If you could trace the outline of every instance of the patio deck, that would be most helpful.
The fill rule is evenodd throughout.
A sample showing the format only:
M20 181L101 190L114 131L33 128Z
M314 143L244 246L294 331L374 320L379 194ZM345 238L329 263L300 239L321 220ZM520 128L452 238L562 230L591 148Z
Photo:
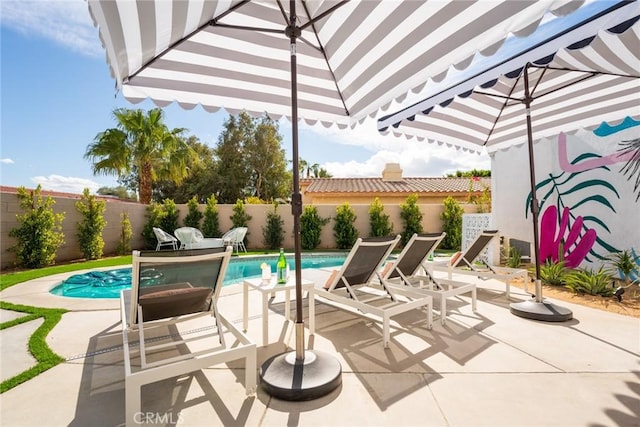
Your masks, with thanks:
M383 349L381 325L364 318L332 307L316 300L316 335L307 339L310 347L334 354L343 366L342 386L327 396L308 402L290 402L274 399L259 389L257 395L245 398L243 365L219 365L187 376L165 380L144 389L142 406L149 425L212 426L414 426L640 426L640 319L561 302L574 312L574 320L562 323L542 323L510 315L508 304L527 296L514 287L511 301L504 298L502 282L478 280L478 314L472 313L468 298L451 299L446 326L435 320L433 330L426 330L423 311L398 317L399 326L393 329L389 349ZM0 395L1 413L2 426L116 426L124 424L124 371L117 301L76 300L49 295L48 290L56 276L13 286L0 293L2 301L44 307L63 307L71 309L47 337L50 347L67 361ZM284 322L284 302L276 298L270 310L269 345L258 347L258 363L295 345L294 326ZM39 326L33 322L1 331L3 380L29 363L27 353L18 351L14 343L25 343L32 330ZM218 307L227 317L241 325L242 313L241 284L224 288ZM251 292L248 335L255 343L262 344L259 293ZM1 312L4 321L13 312Z

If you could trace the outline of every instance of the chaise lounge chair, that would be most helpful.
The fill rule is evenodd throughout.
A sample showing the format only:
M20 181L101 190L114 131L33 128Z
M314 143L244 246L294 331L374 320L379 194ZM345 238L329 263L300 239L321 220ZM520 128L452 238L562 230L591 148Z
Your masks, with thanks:
M494 237L498 235L498 230L486 230L479 234L467 249L454 255L451 260L443 263L429 263L428 265L431 275L435 271L444 271L448 273L448 278L451 279L453 274L463 274L475 276L484 279L493 278L506 281L506 289L505 294L508 299L510 296L510 280L516 277L523 277L525 292L527 292L528 280L528 273L526 269L517 269L492 265L482 254ZM480 261L485 267L475 265L476 261Z
M372 282L380 267L400 240L400 236L378 238L358 239L348 255L340 270L335 270L331 273L327 272L323 277L312 277L316 284L315 296L320 298L327 303L338 308L362 313L373 316L375 320L382 322L383 334L383 346L388 347L390 332L390 320L393 316L423 307L427 307L427 328L432 328L432 297L408 287L394 289L386 287L382 281L382 287ZM321 270L314 270L312 274L316 274ZM305 270L305 274L309 274L309 270ZM326 282L320 280L324 278Z
M440 312L441 324L445 324L447 310L446 306L447 298L467 293L471 293L472 301L472 310L476 312L477 293L475 284L443 279L435 280L429 272L425 263L447 233L414 234L396 260L388 263L383 267L382 279L388 287L411 287L419 290L423 293L440 300Z
M245 387L247 395L255 393L257 364L256 346L238 329L217 310L216 303L231 255L231 248L225 248L188 251L133 252L132 269L132 289L121 291L121 314L125 377L125 406L127 426L135 424L135 415L141 411L141 394L143 385L195 371L214 365L240 359L245 359ZM137 332L137 342L130 342L130 333L135 337ZM186 327L191 328L188 333L181 333ZM229 345L225 339L236 338Z
M223 239L219 238L205 238L199 229L192 227L183 227L175 229L174 233L180 242L180 249L197 249L216 248L223 247Z

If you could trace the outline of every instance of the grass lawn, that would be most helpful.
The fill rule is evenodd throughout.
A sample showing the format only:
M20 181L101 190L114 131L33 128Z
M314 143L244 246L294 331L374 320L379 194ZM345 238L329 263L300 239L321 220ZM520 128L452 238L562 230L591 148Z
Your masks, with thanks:
M46 336L60 320L62 316L68 310L42 308L12 304L4 301L0 301L0 309L26 313L26 315L10 321L0 323L0 330L43 317L44 321L29 339L28 350L37 361L36 365L21 373L0 383L0 394L32 378L64 361L62 357L53 352L46 343ZM18 271L0 274L0 291L16 284L30 280L56 274L94 268L131 264L131 256L121 256L92 261L78 262L37 269Z

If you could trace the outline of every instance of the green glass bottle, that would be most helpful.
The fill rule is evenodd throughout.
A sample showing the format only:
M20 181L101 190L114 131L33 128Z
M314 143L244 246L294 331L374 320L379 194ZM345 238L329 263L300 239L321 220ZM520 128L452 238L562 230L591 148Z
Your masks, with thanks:
M283 248L280 248L280 254L277 263L276 268L277 276L276 274L278 284L283 284L287 282L287 262L285 257Z

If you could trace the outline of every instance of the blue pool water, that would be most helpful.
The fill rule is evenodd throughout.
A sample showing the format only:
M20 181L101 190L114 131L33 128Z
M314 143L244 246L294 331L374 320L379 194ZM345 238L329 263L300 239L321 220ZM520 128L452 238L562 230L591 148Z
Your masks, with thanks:
M53 288L50 292L55 295L80 298L119 298L121 290L131 288L131 268L118 269L90 272L71 276ZM245 278L260 277L261 273L260 265L265 262L271 266L274 273L277 255L271 256L247 257L232 258L228 267L223 286L239 283ZM314 268L333 267L342 265L346 258L346 254L333 254L329 255L315 254L302 254L301 268ZM296 267L293 258L287 257L292 270Z

